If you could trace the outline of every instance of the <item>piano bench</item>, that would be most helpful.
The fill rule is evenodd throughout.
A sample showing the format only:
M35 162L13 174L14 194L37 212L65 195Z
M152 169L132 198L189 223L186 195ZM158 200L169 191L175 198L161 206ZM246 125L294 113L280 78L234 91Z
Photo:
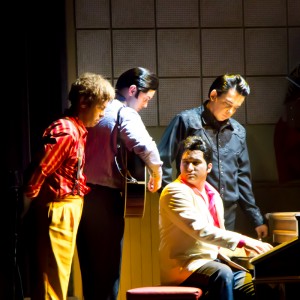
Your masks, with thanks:
M134 288L126 291L126 300L182 300L195 300L199 299L202 295L202 290L198 288L193 287L173 286L152 286L148 287L144 287Z

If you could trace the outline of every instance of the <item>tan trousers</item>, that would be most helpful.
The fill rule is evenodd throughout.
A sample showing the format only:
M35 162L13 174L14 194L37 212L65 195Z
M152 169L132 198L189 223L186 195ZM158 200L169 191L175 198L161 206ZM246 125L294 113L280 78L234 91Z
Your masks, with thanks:
M76 237L82 212L83 200L80 196L70 196L61 200L48 203L45 205L36 205L36 216L38 221L35 226L38 226L37 243L36 264L34 273L34 277L36 281L31 283L32 295L32 300L66 300L72 264L76 243Z

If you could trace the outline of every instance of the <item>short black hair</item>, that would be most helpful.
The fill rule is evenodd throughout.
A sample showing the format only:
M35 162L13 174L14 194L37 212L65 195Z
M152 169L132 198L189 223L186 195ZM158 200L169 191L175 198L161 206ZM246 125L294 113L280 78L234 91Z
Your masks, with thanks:
M158 77L147 69L142 67L136 67L131 69L130 69L121 74L118 79L116 85L116 92L119 93L123 88L127 88L131 86L132 85L136 85L139 94L139 92L147 93L150 90L157 90L159 85L159 81Z
M203 152L203 156L205 159L207 164L212 162L212 149L210 145L205 142L201 136L188 136L183 142L183 154L186 150L187 151L199 150Z
M225 74L220 76L219 76L215 79L210 88L208 93L208 97L210 97L210 94L212 90L216 90L217 91L217 95L219 96L224 93L227 93L229 89L233 88L241 95L247 97L250 93L250 88L248 84L244 78L241 75L237 74Z

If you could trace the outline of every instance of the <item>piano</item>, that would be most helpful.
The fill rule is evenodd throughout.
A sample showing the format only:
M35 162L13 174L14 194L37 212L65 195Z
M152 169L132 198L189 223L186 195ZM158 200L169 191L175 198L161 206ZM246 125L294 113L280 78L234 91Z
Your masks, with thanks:
M295 213L295 218L297 219L298 227L298 237L278 245L269 251L261 255L252 258L250 262L254 266L253 275L254 273L253 280L256 292L256 298L259 300L265 299L280 300L289 300L300 299L300 239L299 235L300 231L300 214Z

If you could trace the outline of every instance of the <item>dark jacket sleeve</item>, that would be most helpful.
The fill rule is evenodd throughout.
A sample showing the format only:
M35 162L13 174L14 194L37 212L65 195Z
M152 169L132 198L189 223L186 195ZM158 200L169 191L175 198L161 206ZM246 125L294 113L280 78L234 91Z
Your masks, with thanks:
M243 151L240 154L239 161L238 159L239 164L238 175L238 180L237 184L239 189L239 204L246 215L248 215L254 226L255 227L259 226L264 224L264 219L259 208L256 204L254 196L252 189L251 176L251 169L249 156L247 146L245 142Z
M183 129L185 125L180 115L176 115L171 121L165 130L158 146L160 157L163 162L162 171L163 169L162 184L162 188L173 181L173 172L172 163L176 158L179 151L180 145L181 140L185 138L183 137L185 130Z
M162 167L163 171L162 188L173 181L179 174L180 170L180 165L182 150L182 141L188 136L194 134L199 130L202 131L202 125L200 116L203 109L201 105L200 107L194 108L187 110L183 111L179 114L174 117L169 124L165 130L161 139L160 143L158 144L158 148L163 165ZM172 166L175 160L176 165L173 169Z

